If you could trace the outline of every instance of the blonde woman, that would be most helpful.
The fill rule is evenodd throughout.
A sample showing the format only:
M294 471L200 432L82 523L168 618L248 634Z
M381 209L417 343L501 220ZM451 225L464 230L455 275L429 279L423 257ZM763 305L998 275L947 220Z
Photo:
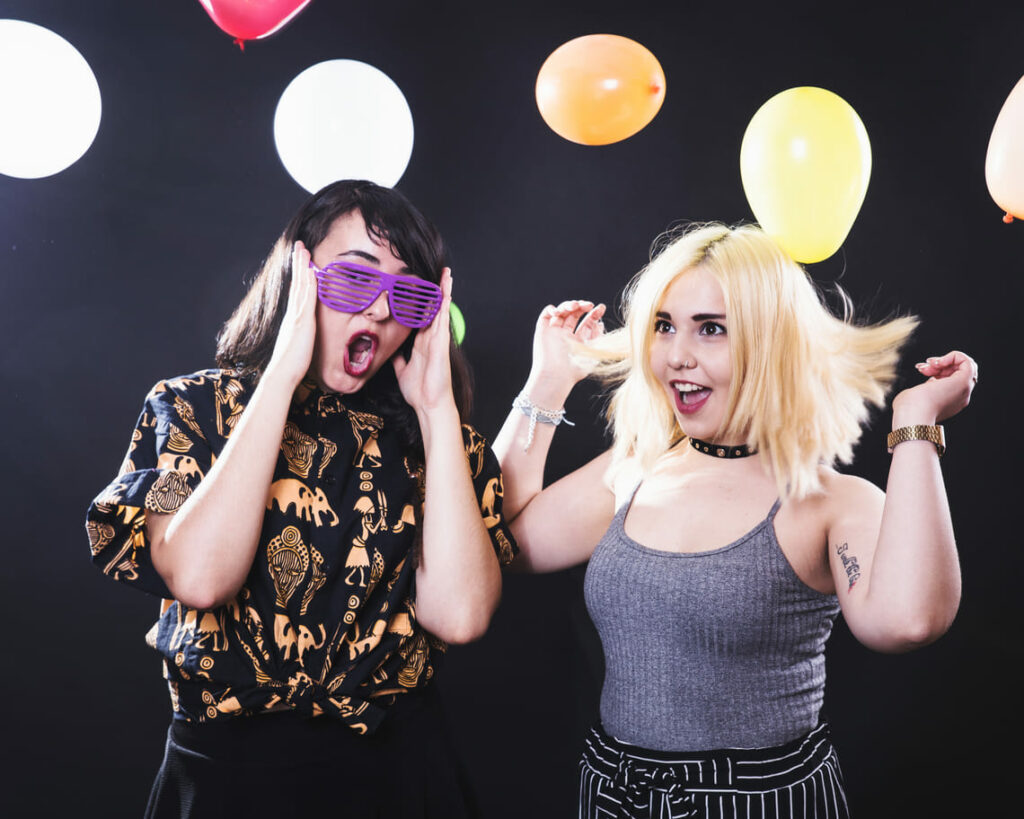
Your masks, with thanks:
M580 817L787 816L845 817L848 809L837 759L821 714L825 678L824 647L840 610L856 638L874 650L899 653L933 641L949 628L960 602L960 573L940 466L944 443L938 423L965 408L977 379L977 366L958 351L916 365L925 381L899 393L892 402L891 465L886 493L864 480L835 470L836 463L849 463L871 403L880 407L895 376L899 350L917 323L907 316L869 326L831 315L808 276L757 227L693 226L669 239L625 290L623 328L602 335L603 306L576 300L545 308L536 325L532 371L494 445L505 475L505 506L527 570L549 572L586 561L585 601L602 640L606 666L599 720L587 738L580 766ZM544 460L568 392L590 369L579 353L598 358L597 372L616 383L608 415L615 442L607 452L547 488L542 487Z

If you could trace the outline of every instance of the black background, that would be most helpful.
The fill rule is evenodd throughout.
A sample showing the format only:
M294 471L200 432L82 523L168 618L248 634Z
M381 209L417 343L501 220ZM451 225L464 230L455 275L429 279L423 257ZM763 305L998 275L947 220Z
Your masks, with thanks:
M272 118L280 93L299 71L324 59L347 58L373 63L400 85L413 111L417 142L400 188L438 224L452 248L456 299L467 317L466 351L477 373L475 424L492 438L528 371L532 321L544 303L574 296L612 302L627 278L644 263L653 237L679 219L752 220L739 177L739 146L748 120L766 99L789 86L816 85L837 92L858 111L871 137L874 169L863 209L839 254L808 269L819 282L841 281L865 313L913 311L924 321L900 371L913 382L913 361L957 347L980 362L981 381L969 410L947 424L949 451L943 463L962 560L965 589L959 619L940 643L906 656L873 655L838 625L830 647L828 709L858 816L990 816L1013 797L1021 696L1019 483L1010 467L1020 458L1020 305L1024 224L1005 225L985 186L984 159L991 128L1006 96L1024 71L1024 3L858 3L520 2L512 4L314 0L285 30L240 52L194 0L0 1L0 16L38 22L69 40L92 65L103 96L103 119L93 147L71 168L45 180L0 179L0 276L4 505L2 696L3 731L0 798L16 816L139 816L159 760L170 709L158 658L142 641L158 602L114 584L90 566L83 523L86 504L116 473L144 395L157 379L212 365L213 337L289 216L307 195L286 173L273 147ZM601 665L581 601L581 570L543 576L508 576L502 605L483 641L452 650L440 681L451 717L489 817L574 815L575 763L584 726L595 716ZM555 136L536 112L533 90L538 68L558 44L587 33L616 33L641 41L659 58L668 80L662 111L642 133L611 147L582 147ZM604 445L595 389L584 387L567 404L577 427L559 429L549 465L554 478L588 459ZM887 415L879 414L865 434L853 472L885 485Z

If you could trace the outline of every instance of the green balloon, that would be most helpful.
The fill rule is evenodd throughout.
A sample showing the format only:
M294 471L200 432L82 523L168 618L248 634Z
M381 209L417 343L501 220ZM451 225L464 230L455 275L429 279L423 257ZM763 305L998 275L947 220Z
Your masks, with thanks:
M457 345L461 345L465 336L466 325L464 316L458 306L453 301L450 305L450 324L452 336Z

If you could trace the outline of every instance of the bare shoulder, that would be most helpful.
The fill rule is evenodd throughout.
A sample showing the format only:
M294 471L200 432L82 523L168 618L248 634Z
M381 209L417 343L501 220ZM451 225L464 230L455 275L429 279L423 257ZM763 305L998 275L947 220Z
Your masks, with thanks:
M793 542L824 543L831 532L851 521L866 519L870 520L880 515L884 502L884 493L871 482L859 477L840 473L831 468L823 467L819 471L820 490L799 498L792 498L784 504L777 517L777 529L792 533Z
M828 520L834 522L865 514L880 514L884 504L885 494L881 489L871 482L858 476L841 473L831 468L821 467L820 476L823 491L821 497L822 511Z
M554 484L569 481L573 481L583 485L590 485L596 490L612 491L611 477L609 470L611 463L611 450L609 449L569 473Z
M643 470L637 458L633 457L627 458L612 468L612 450L608 450L602 457L604 461L604 484L614 497L614 504L616 508L626 501L643 477Z

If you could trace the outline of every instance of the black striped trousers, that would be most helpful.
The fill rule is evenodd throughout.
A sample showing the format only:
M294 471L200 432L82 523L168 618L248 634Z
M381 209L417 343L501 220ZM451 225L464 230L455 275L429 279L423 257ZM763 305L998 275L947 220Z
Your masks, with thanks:
M682 819L686 817L714 819L848 819L849 813L843 787L843 780L826 722L821 724L806 736L782 746L762 749L734 749L693 753L649 750L610 738L597 723L589 732L580 764L579 819Z

